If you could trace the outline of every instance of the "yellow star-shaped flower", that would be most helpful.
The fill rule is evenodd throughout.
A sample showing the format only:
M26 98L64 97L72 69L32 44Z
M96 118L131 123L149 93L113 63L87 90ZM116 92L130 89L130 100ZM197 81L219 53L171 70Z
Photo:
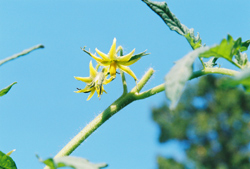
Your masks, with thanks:
M108 83L113 79L106 79L107 72L107 68L103 68L101 72L97 72L98 67L95 69L92 64L92 61L90 61L89 66L90 72L90 76L88 77L73 77L77 80L83 81L83 82L87 83L86 87L83 89L77 89L79 90L74 92L77 93L89 93L90 91L90 94L87 99L88 100L92 97L96 90L99 99L103 92L108 93L104 90L103 85Z
M127 73L132 76L136 81L137 79L137 78L135 74L133 72L128 66L131 65L139 60L142 56L147 55L145 52L143 52L139 54L133 56L135 49L127 55L121 56L118 57L117 54L122 48L120 45L116 50L116 38L114 38L113 43L108 54L105 54L97 49L97 48L95 49L97 53L101 56L101 58L96 56L96 55L89 52L85 50L85 48L81 49L88 54L98 62L101 66L108 67L111 78L114 79L116 76L116 69L118 68L123 71Z

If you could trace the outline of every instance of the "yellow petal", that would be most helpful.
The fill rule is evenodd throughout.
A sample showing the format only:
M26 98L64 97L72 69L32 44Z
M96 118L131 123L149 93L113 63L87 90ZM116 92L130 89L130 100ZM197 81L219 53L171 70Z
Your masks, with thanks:
M104 60L100 58L85 50L85 47L80 49L82 49L82 50L88 54L93 58L102 66L108 66L110 63L106 61L104 61Z
M102 91L106 93L107 94L106 90L105 92L103 85L102 87Z
M101 56L103 60L108 61L110 61L110 58L108 57L109 56L100 51L96 48L97 49L95 49L97 53Z
M100 58L89 52L84 49L82 50L88 54L98 62L102 62L103 60Z
M133 64L139 60L141 59L141 57L139 58L131 60L133 61L125 62L120 62L118 63L125 66L129 66Z
M76 93L86 93L82 91L85 89L74 91Z
M92 79L97 75L97 71L96 70L93 66L92 61L90 61L89 66L90 72L90 76Z
M116 38L114 38L113 43L111 47L108 55L109 55L109 57L111 60L115 60L116 58Z
M137 79L137 77L136 76L130 68L126 66L123 66L119 64L117 64L118 68L132 76L136 81Z
M129 54L119 57L117 57L117 61L120 62L128 62L133 55L135 51L135 49L133 49Z
M105 79L103 82L104 85L105 83L105 85L111 82L114 78L110 77L109 79Z
M78 80L82 81L86 83L88 83L92 82L92 78L88 77L73 77L77 80Z
M99 85L96 85L96 88L95 88L98 96L99 98L102 93L101 89Z
M94 87L91 91L90 95L88 96L87 101L94 95L95 91Z
M110 65L109 72L110 72L110 76L111 76L115 77L116 75L116 70L117 64L114 60Z
M119 54L117 53L123 49L122 46L118 46L117 50L116 48L116 53Z

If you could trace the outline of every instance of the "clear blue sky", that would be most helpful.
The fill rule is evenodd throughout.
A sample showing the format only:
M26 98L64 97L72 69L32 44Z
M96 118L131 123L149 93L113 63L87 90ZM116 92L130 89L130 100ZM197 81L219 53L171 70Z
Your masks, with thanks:
M184 38L169 29L155 13L140 0L103 1L99 0L71 1L37 1L26 0L21 2L12 0L6 1L1 0L0 5L0 48L1 52L0 59L7 57L38 44L43 44L46 48L34 52L0 67L0 89L14 82L18 82L6 96L0 98L0 150L6 153L15 148L16 152L11 155L20 169L26 169L43 168L43 164L39 163L34 154L37 154L43 158L52 157L89 122L121 95L122 89L120 76L104 88L109 94L104 94L100 100L94 95L90 101L86 101L88 94L77 94L73 92L76 88L83 88L85 84L74 79L74 75L84 77L89 75L89 62L91 58L79 48L85 46L93 52L96 47L103 52L108 52L114 37L117 37L117 45L123 45L126 54L135 48L137 53L147 50L152 54L145 57L130 67L139 79L149 67L153 67L156 71L153 77L143 90L151 88L162 83L165 75L173 65L173 62L179 59L192 50ZM130 104L109 120L88 138L72 155L86 158L92 162L105 162L109 164L109 169L125 169L156 168L156 156L160 154L164 156L172 153L178 158L183 158L175 141L171 145L165 144L161 145L157 143L159 131L156 124L151 120L151 108L158 106L167 101L163 92L150 98ZM179 18L182 23L200 33L203 42L209 46L219 42L229 34L235 39L242 36L243 41L250 39L250 29L249 13L250 1L246 0L238 1L217 1L213 0L199 1L179 1L169 0L167 2L172 12ZM126 75L129 89L135 86L133 78ZM228 67L227 63L220 65Z

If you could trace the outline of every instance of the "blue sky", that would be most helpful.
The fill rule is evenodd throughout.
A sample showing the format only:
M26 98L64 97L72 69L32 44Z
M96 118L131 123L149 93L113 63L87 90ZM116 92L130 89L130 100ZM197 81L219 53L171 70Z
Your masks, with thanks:
M0 98L0 132L1 136L0 143L0 150L6 153L15 148L16 152L11 155L17 164L18 168L43 168L43 164L39 163L34 154L37 154L43 158L52 157L89 122L120 96L122 92L121 78L117 75L117 79L104 87L108 94L103 94L100 101L95 94L90 101L86 101L88 94L77 94L73 92L76 88L83 88L85 84L74 79L74 76L89 76L88 62L92 59L79 48L85 46L93 52L96 47L107 54L115 36L119 45L123 45L125 54L135 49L135 54L147 50L151 55L146 56L130 67L140 79L149 67L153 67L156 71L152 78L141 91L149 89L164 82L164 77L176 61L192 50L184 38L169 29L157 15L140 0L103 1L99 0L87 1L47 1L0 1L0 44L1 54L0 59L7 57L38 44L43 44L46 48L37 50L21 58L0 66L0 89L14 82L18 82L6 96ZM86 158L92 162L105 162L109 164L109 169L148 168L156 168L156 155L164 155L175 154L177 158L183 158L180 149L175 142L161 145L157 143L159 131L156 124L151 120L151 109L167 101L163 92L150 98L132 103L114 116L89 137L72 155ZM219 42L229 34L235 39L242 36L243 41L250 39L249 26L250 28L249 11L250 1L244 0L239 2L231 1L180 1L168 0L168 5L173 13L179 18L182 23L200 33L203 42L210 46ZM126 75L129 90L135 85L133 78ZM227 63L222 61L221 67L231 67ZM196 61L195 66L201 66Z

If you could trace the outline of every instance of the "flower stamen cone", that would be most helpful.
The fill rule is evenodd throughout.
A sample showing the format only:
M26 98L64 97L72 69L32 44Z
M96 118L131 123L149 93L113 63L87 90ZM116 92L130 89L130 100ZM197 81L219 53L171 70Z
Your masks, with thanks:
M101 72L98 72L97 70L99 66L95 69L92 64L92 61L90 61L89 65L90 73L89 71L90 76L88 77L75 77L76 80L79 80L84 82L87 84L85 88L83 89L77 89L79 90L74 92L77 93L90 93L87 99L88 101L94 94L96 90L99 99L103 93L103 92L108 93L104 90L103 85L104 84L106 84L110 82L111 81L110 79L106 79L107 72L107 68L103 68Z

